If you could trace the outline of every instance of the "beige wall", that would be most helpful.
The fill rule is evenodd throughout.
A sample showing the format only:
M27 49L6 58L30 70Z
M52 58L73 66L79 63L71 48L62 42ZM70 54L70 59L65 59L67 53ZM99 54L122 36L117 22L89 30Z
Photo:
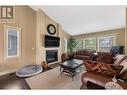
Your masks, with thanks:
M125 46L125 28L121 28L119 29L110 30L106 31L102 31L93 33L84 34L82 35L72 36L75 38L81 40L85 38L94 37L105 36L116 35L116 39L117 37L116 41L116 45L121 45Z
M15 14L16 14L15 18L15 22L13 23L0 23L0 39L1 37L0 44L0 63L7 64L9 64L9 66L16 67L17 69L27 64L35 64L35 63L39 64L43 61L45 60L45 50L49 49L47 48L45 48L44 45L44 35L46 34L50 35L47 32L47 25L49 24L53 24L57 28L57 32L55 36L59 36L60 38L60 47L58 48L51 48L54 49L58 49L59 53L59 60L60 62L61 55L64 51L64 44L63 39L66 38L68 39L70 36L62 30L61 26L45 14L43 11L39 10L37 12L30 8L31 7L25 6L16 6L15 9ZM4 49L5 51L4 42L4 33L5 29L4 26L8 26L21 28L21 56L18 58L10 59L6 59L4 56Z
M45 24L45 30L46 28L45 33L46 35L50 35L47 31L47 26L50 24L52 24L57 28L58 28L58 24L53 20L45 14L45 21L46 19ZM59 35L58 32L59 32L58 29L57 30L56 28L56 33L52 36L58 36Z
M22 65L35 63L35 54L36 50L35 52L36 44L35 42L36 36L35 37L36 33L35 35L36 27L36 12L29 7L25 6L16 6L15 9L15 22L13 23L4 23L6 24L0 23L0 63L11 64L13 64L10 66L16 66L16 65L20 67ZM10 26L17 27L21 28L21 56L18 58L10 59L6 59L4 56L4 49L5 51L4 42L4 30L5 32L4 26Z
M41 10L39 9L36 13L37 18L36 27L37 27L36 30L36 39L37 37L36 42L36 51L37 49L36 56L36 62L37 64L41 64L41 62L46 60L45 56L46 54L46 50L51 50L55 49L53 50L58 50L58 61L61 61L61 53L63 53L64 49L64 44L63 40L64 41L63 39L65 38L69 38L70 36L62 30L61 26L47 15ZM46 34L51 35L47 33L47 26L48 24L52 24L55 25L56 29L57 30L55 35L53 36L59 36L60 38L60 47L56 48L45 48L44 45L44 35Z
M60 44L61 54L64 53L65 53L65 44L64 39L69 39L71 37L68 33L64 32L65 31L61 29L63 28L59 25L59 32L60 40Z

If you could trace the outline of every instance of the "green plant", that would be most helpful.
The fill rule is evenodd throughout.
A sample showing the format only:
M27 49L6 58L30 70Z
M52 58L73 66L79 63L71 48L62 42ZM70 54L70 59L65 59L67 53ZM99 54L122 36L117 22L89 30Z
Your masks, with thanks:
M71 56L73 54L74 50L76 47L78 43L75 38L71 37L68 41L67 48L68 46L68 52Z

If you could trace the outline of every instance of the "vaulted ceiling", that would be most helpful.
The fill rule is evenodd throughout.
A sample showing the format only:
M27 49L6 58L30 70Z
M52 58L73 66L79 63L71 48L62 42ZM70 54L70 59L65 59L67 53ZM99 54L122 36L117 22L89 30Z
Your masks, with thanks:
M57 22L62 25L62 28L63 30L71 35L75 35L88 33L97 32L101 31L114 29L121 28L125 27L125 6L29 6L35 10L41 9L50 17Z

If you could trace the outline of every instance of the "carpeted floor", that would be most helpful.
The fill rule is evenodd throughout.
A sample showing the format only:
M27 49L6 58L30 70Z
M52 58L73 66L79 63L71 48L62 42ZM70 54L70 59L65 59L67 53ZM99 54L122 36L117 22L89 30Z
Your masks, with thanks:
M81 76L85 71L83 66L79 68L80 70L81 71L77 74L76 75L72 81L72 78L70 76L64 75L65 74L60 75L60 68L59 66L43 73L39 74L29 78L25 79L28 84L29 85L31 89L80 89L81 83Z

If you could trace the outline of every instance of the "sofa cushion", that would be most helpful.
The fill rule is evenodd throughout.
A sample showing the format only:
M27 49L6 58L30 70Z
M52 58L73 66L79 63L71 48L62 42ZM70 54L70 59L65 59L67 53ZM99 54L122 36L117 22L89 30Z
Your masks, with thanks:
M89 56L89 51L87 50L85 50L85 56Z
M84 55L84 54L83 50L78 50L77 53L79 55Z
M112 77L103 75L99 75L98 73L92 72L85 72L82 76L82 83L85 84L88 82L90 82L101 86L104 87L106 83L112 81Z
M127 81L127 70L125 71L121 74L117 77L123 80L126 81Z
M95 53L95 50L84 50L84 54L85 56L89 56L93 53Z
M111 53L107 52L98 52L97 58L97 62L101 62L108 63L112 64L113 62L113 57Z
M120 71L122 70L123 66L118 65L120 66L111 64L100 63L96 63L91 61L86 60L85 63L84 63L87 71L94 72L104 75L107 75L113 77L119 75Z
M75 55L74 57L75 59L88 60L89 58L89 56L79 55Z

